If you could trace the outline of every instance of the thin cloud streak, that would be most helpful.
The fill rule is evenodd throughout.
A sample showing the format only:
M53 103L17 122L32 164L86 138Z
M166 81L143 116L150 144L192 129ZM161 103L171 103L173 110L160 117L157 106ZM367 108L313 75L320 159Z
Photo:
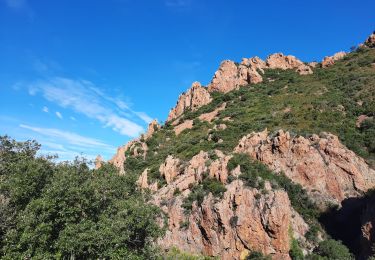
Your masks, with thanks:
M35 95L39 92L41 92L44 98L59 105L64 108L70 108L79 113L83 114L88 117L100 121L105 127L109 127L123 135L135 137L144 131L143 127L134 122L115 113L105 101L111 102L121 109L127 109L131 111L125 102L108 96L103 93L90 82L85 80L74 80L66 78L56 77L51 79L37 82L30 85L28 90L30 95ZM143 120L148 119L143 112L139 117Z
M49 137L55 140L60 140L69 144L84 148L89 148L104 149L113 151L117 150L115 148L97 139L86 137L75 133L53 128L46 128L38 127L22 124L18 125L22 128L30 130L43 136Z
M55 113L58 118L63 119L63 118L62 114L58 111Z

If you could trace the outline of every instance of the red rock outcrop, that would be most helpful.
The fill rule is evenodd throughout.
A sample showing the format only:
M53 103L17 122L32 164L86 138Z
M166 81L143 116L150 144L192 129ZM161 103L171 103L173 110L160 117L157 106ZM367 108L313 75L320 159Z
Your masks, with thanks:
M330 134L326 134L322 137L314 135L309 138L301 137L293 137L287 132L280 131L274 136L269 136L267 130L262 132L250 134L242 138L234 152L245 153L269 166L273 170L277 172L283 172L293 181L300 184L309 191L311 195L319 201L339 203L344 199L350 197L357 197L369 189L375 186L375 171L369 167L365 161L340 143L337 136Z
M144 135L144 139L146 139L146 140L150 138L151 136L152 138L153 133L161 128L160 124L158 123L156 119L152 121L148 126L147 132Z
M101 155L97 155L97 156L94 163L95 165L95 169L99 169L102 165L104 160L103 159Z
M215 73L214 77L208 87L208 91L212 92L215 91L226 93L235 89L241 86L248 84L247 77L247 71L246 67L241 67L241 68L232 61L228 60L224 60L220 65L219 69Z
M210 256L218 256L222 259L238 259L245 256L251 251L259 251L271 255L273 259L289 259L290 239L289 229L306 232L306 224L299 219L295 221L292 219L299 217L292 209L286 192L279 190L269 190L265 194L255 189L245 188L241 180L236 180L226 186L227 190L221 200L217 200L210 194L206 197L201 205L194 204L190 215L186 216L181 206L182 202L181 196L172 199L162 208L169 216L167 234L157 243L164 248L169 248L176 246L184 251L199 253Z
M180 134L183 131L187 129L189 129L193 128L193 120L187 120L183 122L184 123L179 124L174 127L174 131L176 135L176 136Z
M345 57L347 54L347 53L342 51L337 53L336 53L332 56L328 56L324 57L324 58L321 63L323 68L324 68L334 65L336 61L341 59Z
M298 68L301 65L303 65L303 62L299 60L294 56L290 55L284 55L281 53L274 53L276 54L269 55L266 60L266 64L268 68L273 69L284 69L282 70Z
M155 182L151 184L148 183L148 169L145 169L140 176L137 181L137 185L142 189L150 189L152 191L157 191L158 187L157 182Z
M132 156L139 156L141 155L145 157L147 153L148 149L147 144L144 142L139 140L139 139L136 139L129 141L126 145L118 147L116 154L111 158L108 162L112 164L119 169L121 175L125 174L124 165L124 163L126 159L125 153L130 152L128 153Z
M167 183L168 184L169 184L173 181L176 176L180 174L181 163L179 159L172 158L174 157L170 155L166 158L166 159L164 163L161 165L160 166L159 171L162 177L163 176L164 177Z
M206 113L202 114L198 117L200 120L210 122L216 118L220 111L224 110L226 106L226 103L223 103L222 105L218 107L214 110L211 112Z
M261 60L259 57L248 58L250 59L244 58L240 64L236 64L235 62L228 60L222 62L219 68L216 72L211 82L208 86L208 91L211 92L216 91L226 93L248 84L256 84L263 81L262 74L265 69L294 69L302 75L311 74L313 72L310 66L306 65L295 57L290 55L285 56L281 53L276 53L267 57L266 61Z
M369 47L372 48L374 48L375 46L375 30L368 38L365 42L364 44Z
M170 121L177 118L185 112L185 111L190 110L194 111L200 107L209 103L213 100L212 99L209 93L206 88L202 87L200 83L198 82L194 82L191 87L187 92L180 95L176 106L169 113L167 121Z

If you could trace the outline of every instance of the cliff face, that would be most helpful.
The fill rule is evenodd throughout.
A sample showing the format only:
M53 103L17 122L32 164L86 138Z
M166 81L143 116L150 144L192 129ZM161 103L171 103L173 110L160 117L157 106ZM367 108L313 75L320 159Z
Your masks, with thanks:
M160 246L167 249L174 246L186 251L212 256L219 256L223 259L239 259L241 255L246 256L249 252L254 250L273 255L274 259L289 259L290 240L294 237L303 237L309 227L300 216L291 207L287 192L280 190L273 190L270 185L266 183L266 191L246 187L240 179L225 185L226 191L220 201L211 194L205 197L199 206L197 202L193 203L191 212L187 215L182 206L184 198L192 192L191 187L201 182L205 174L226 184L228 175L238 176L241 172L237 169L229 174L226 167L230 157L216 151L218 158L208 165L209 157L207 153L202 152L195 156L186 164L170 156L166 160L160 167L160 172L166 179L168 185L154 192L152 202L160 207L168 215L167 232L164 238L159 241ZM146 177L142 174L139 183Z
M185 251L200 253L211 256L219 256L223 259L237 259L254 250L273 255L275 259L289 259L290 239L289 229L307 231L306 225L291 207L287 194L283 191L276 191L270 190L264 195L259 190L245 188L242 181L235 181L226 186L227 190L219 201L210 195L205 198L201 205L194 204L190 215L186 216L181 206L182 202L181 197L174 198L168 201L167 205L163 206L163 210L169 213L168 230L166 236L158 242L162 247L167 248L175 246Z
M326 203L330 201L334 203L339 203L344 199L350 197L357 197L361 195L369 189L375 186L375 171L368 166L366 162L339 142L338 137L331 134L324 134L324 138L313 134L310 138L300 137L293 137L288 133L281 130L274 136L269 136L267 131L250 134L242 138L235 150L237 152L246 153L253 158L259 160L267 165L276 172L283 172L293 181L300 184L310 192L316 199L322 203Z

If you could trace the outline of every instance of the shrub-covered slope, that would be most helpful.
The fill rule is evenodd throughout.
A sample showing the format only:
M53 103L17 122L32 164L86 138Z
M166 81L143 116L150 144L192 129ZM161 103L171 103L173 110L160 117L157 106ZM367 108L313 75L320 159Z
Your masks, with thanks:
M331 200L327 198L325 207L318 209L310 187L304 187L296 184L296 180L287 178L281 173L271 172L248 157L234 152L241 138L252 132L261 132L268 128L270 141L275 135L277 141L279 129L288 131L292 138L290 142L298 142L298 136L303 136L312 143L319 137L310 137L315 134L329 133L337 136L342 144L367 161L359 164L375 166L375 124L373 119L375 111L375 49L367 48L358 48L330 66L324 68L317 66L310 75L300 75L293 70L265 69L263 74L263 82L243 86L227 93L211 92L212 102L192 111L185 111L179 118L169 121L147 138L141 138L138 142L147 144L147 151L139 152L140 145L135 145L127 151L124 166L126 172L146 175L146 185L142 188L151 187L158 206L164 207L167 214L172 210L179 213L179 208L185 208L185 217L175 217L181 221L177 225L179 229L187 229L186 233L179 231L172 231L169 240L180 241L189 241L189 232L194 231L194 225L190 223L194 218L201 235L208 232L204 227L205 205L214 209L221 206L210 201L210 195L225 202L226 196L238 196L227 190L234 186L230 183L239 178L249 190L254 189L261 193L255 197L267 201L267 193L283 189L287 192L292 208L302 216L308 227L304 232L293 231L290 237L289 255L296 259L296 246L302 246L305 257L314 257L311 252L318 249L319 240L329 236L319 221L319 217L323 209L330 206ZM241 254L257 250L278 257L285 258L283 248L277 246L252 248L252 243L248 242ZM182 245L183 249L201 252L205 254L223 256L221 252L209 245L197 250L199 242L195 248L187 248ZM223 178L213 172L211 165L224 160L223 167L227 166L227 177ZM321 148L316 148L318 153L328 153L322 157L325 165L333 160L333 155ZM350 193L359 191L356 196L363 194L355 185L351 190L340 190L347 197L351 197ZM195 169L195 180L185 186L191 168ZM206 236L218 236L219 242L222 234L219 226ZM238 218L236 208L231 208L233 217ZM212 243L211 239L206 237L201 243ZM200 166L194 168L195 161L201 160ZM239 175L231 174L239 166ZM331 140L323 134L321 140ZM165 171L169 164L171 172ZM167 238L161 243L170 243ZM369 169L369 174L373 176L373 170ZM236 253L226 255L232 258ZM358 170L362 175L362 165ZM182 201L180 206L176 199ZM320 197L325 198L323 192ZM341 161L336 164L340 167ZM134 150L138 151L136 157ZM220 228L228 228L224 225ZM267 188L270 183L272 187Z

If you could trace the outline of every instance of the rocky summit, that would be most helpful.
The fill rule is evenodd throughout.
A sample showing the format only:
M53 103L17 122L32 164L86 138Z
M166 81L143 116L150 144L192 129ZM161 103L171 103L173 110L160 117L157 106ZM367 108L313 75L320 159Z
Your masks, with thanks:
M150 192L150 203L160 208L165 213L166 221L160 223L167 231L156 243L166 252L176 249L187 254L230 259L337 259L333 258L321 258L325 247L333 246L347 253L344 257L366 259L373 254L374 198L371 191L375 186L374 114L375 72L373 65L375 61L374 33L362 44L350 53L340 52L326 57L320 62L303 62L291 55L276 53L268 56L264 61L258 57L244 58L238 63L229 60L223 61L206 87L197 82L193 83L190 89L179 97L176 106L170 111L166 123L160 127L155 121L151 124L146 134L122 147L111 161L124 174L136 174L139 189ZM356 223L349 231L344 228L349 222ZM356 75L363 80L358 81ZM350 238L348 232L355 237Z

